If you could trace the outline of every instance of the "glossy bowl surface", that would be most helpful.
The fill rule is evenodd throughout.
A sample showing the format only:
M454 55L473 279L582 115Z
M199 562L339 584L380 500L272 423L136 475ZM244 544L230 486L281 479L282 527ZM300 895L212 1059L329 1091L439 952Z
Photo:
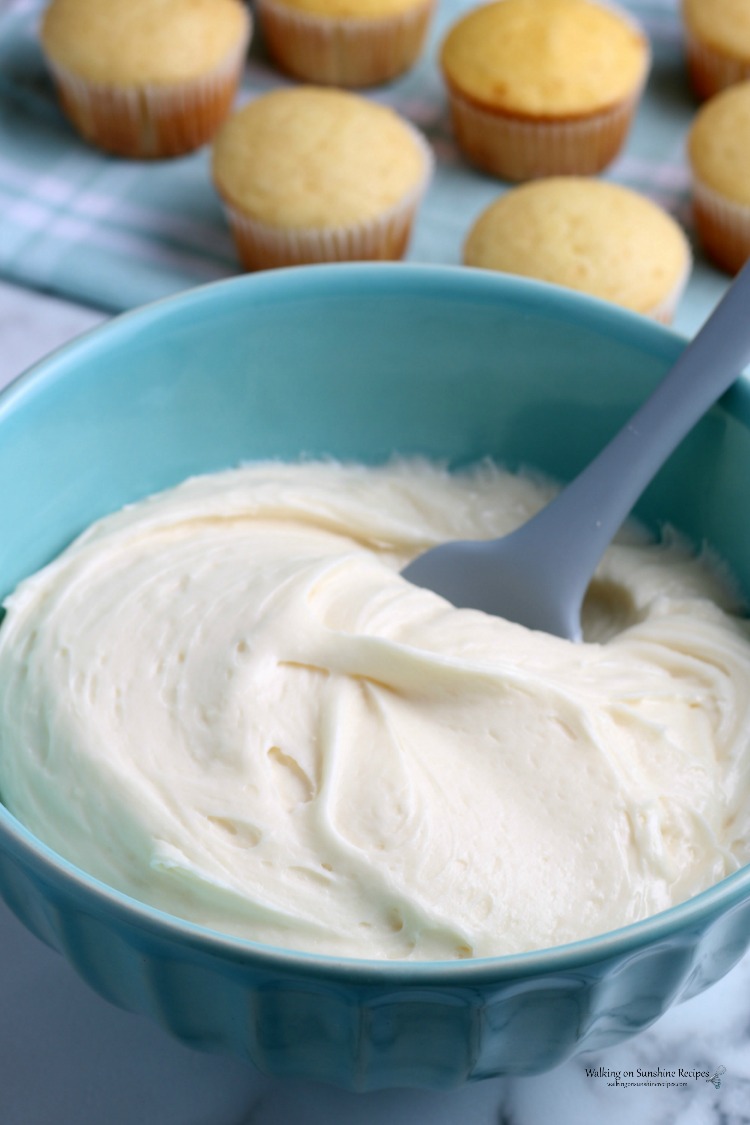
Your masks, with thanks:
M118 318L50 357L0 395L0 593L2 597L98 516L189 476L255 458L324 455L375 462L398 452L438 457L456 465L490 455L512 468L530 464L565 480L586 462L640 402L684 345L678 336L642 318L560 289L468 269L410 267L401 264L314 267L243 277L205 287ZM499 1074L530 1074L550 1068L578 1050L605 1048L645 1028L673 1002L702 990L726 972L750 945L750 869L744 869L687 903L620 931L559 948L503 958L445 963L362 962L291 953L220 935L145 907L97 882L52 853L0 806L0 892L30 930L66 955L86 982L119 1006L149 1014L188 1043L247 1056L268 1073L315 1078L358 1089L405 1085L446 1086ZM750 482L750 394L742 381L710 412L674 455L643 498L638 513L654 526L664 519L721 552L750 591L750 538L746 533Z

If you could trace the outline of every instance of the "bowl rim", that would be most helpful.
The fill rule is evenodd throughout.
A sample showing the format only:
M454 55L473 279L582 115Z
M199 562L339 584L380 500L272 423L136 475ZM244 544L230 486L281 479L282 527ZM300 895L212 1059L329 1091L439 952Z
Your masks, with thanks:
M626 956L666 940L672 948L676 939L699 935L711 921L750 897L750 863L689 899L642 920L565 944L509 954L453 960L392 960L350 957L300 951L218 931L167 912L136 899L84 871L37 838L0 801L0 850L21 862L40 882L53 889L53 898L59 906L61 886L77 900L83 912L119 926L172 944L175 940L198 956L239 965L243 968L279 972L293 976L369 985L462 988L533 977L570 976L596 963Z
M295 950L217 931L151 906L107 884L73 864L29 831L0 801L0 850L22 864L43 885L61 884L89 914L117 920L119 924L169 942L177 940L203 956L300 977L314 977L387 987L401 985L463 988L510 979L569 974L593 963L627 955L664 939L699 932L714 919L750 897L750 863L686 901L622 927L557 946L487 957L440 961L367 959ZM244 301L259 289L268 304L301 296L317 299L343 293L350 296L355 285L392 298L403 288L413 296L512 301L522 307L533 304L537 313L553 310L667 362L672 362L687 339L674 330L614 304L549 283L463 266L368 262L292 267L216 280L115 315L60 346L13 379L0 392L0 426L17 405L67 373L70 363L110 346L166 316L185 316L216 301ZM750 380L741 375L726 396L732 413L750 423Z
M650 318L603 299L550 282L462 265L442 265L377 261L292 266L216 279L114 314L57 347L11 379L0 391L0 422L26 395L39 393L48 382L62 376L64 366L71 356L84 355L141 327L146 328L164 315L188 315L195 309L221 299L237 302L253 297L255 290L269 291L266 303L273 303L280 297L293 302L299 290L303 296L330 297L339 293L349 297L359 281L381 295L393 295L400 288L431 297L441 294L464 302L481 296L486 304L503 297L522 306L534 301L540 310L562 308L573 321L600 322L599 330L628 342L638 337L648 342L649 352L658 358L673 362L679 348L687 344L687 337Z

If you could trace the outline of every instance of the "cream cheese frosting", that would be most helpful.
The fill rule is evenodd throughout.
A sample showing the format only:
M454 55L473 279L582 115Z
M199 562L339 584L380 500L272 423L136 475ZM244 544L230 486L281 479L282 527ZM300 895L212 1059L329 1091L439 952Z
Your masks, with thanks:
M525 519L550 496L550 485L490 466L453 474L432 463L405 459L382 466L261 463L192 480L100 520L9 598L0 631L0 794L10 810L47 844L91 874L140 900L217 930L299 950L366 958L445 959L495 955L556 945L621 926L683 901L746 863L750 850L750 633L717 569L672 536L657 546L635 531L621 536L604 558L586 604L585 641L576 645L445 601L404 581L398 570L416 553L449 537L500 535Z

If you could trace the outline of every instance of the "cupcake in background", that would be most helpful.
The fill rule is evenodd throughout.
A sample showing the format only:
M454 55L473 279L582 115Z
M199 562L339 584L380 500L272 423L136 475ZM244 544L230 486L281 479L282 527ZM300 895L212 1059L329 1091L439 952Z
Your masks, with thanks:
M605 168L619 152L625 140L650 66L650 45L642 30L626 12L591 0L498 0L475 8L455 23L442 43L441 66L449 94L454 131L461 150L478 167L500 178L515 181L560 174L594 174Z
M750 80L730 87L708 100L697 114L688 137L688 156L693 182L693 213L698 236L707 253L720 267L730 273L736 273L750 257Z
M575 177L555 177L522 185L502 195L480 215L469 232L464 248L464 264L529 277L570 288L614 303L669 324L690 275L692 259L689 243L680 226L661 207L630 189L601 180Z
M81 135L89 142L105 151L132 158L155 158L175 156L194 150L209 141L231 108L240 79L251 32L250 16L242 0L51 0L41 23L41 46L51 70L64 111Z
M417 130L391 110L352 93L323 87L299 86L264 94L233 114L221 128L214 143L212 165L214 184L224 203L241 262L249 270L320 262L399 259L405 252L416 212L428 185L433 163L431 150Z
M707 98L734 84L750 78L750 3L746 0L682 0L682 11L686 43L688 70L693 90L699 98Z
M421 53L436 0L256 0L257 14L269 52L278 66L292 76L310 83L356 88L381 84L392 80L412 67Z

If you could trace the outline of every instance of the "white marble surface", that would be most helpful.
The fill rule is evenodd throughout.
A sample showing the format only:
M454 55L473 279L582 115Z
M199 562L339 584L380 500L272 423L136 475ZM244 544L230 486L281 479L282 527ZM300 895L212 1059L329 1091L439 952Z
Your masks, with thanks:
M0 280L0 388L49 352L106 319L104 313L33 292Z
M64 961L27 934L0 904L0 1123L7 1125L253 1125L563 1125L750 1125L750 955L708 992L669 1011L655 1026L618 1048L571 1061L547 1075L523 1079L497 1080L446 1093L400 1090L360 1096L309 1084L264 1079L241 1061L198 1054L175 1042L147 1021L112 1008L80 983ZM100 313L0 283L0 387L53 348L104 319ZM678 1088L610 1087L606 1078L586 1077L586 1067L620 1072L637 1069L726 1069L719 1090L702 1078Z

